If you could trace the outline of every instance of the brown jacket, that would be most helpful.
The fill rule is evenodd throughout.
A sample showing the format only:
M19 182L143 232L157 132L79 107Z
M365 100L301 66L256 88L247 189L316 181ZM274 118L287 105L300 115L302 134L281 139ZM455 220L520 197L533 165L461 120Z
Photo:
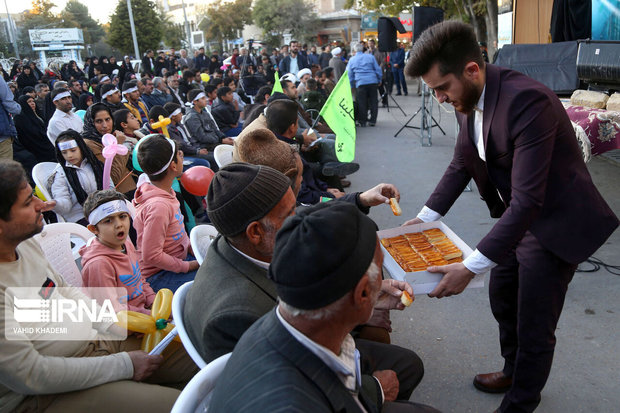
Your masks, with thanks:
M136 185L132 176L126 176L132 173L127 167L127 163L131 155L131 151L128 154L123 156L117 155L114 157L110 174L112 180L117 187L116 188L119 192L126 193L136 189ZM97 158L99 160L103 163L105 163L105 159L102 154L103 145L102 144L91 139L85 139L85 142ZM119 184L122 179L122 182Z

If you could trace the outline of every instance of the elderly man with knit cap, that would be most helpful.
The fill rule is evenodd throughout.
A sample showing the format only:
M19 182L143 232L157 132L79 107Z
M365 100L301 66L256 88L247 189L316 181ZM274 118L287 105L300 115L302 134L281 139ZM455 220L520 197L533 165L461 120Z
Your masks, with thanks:
M261 318L242 336L218 381L210 407L216 411L236 412L255 411L342 412L438 412L431 407L408 402L395 402L399 387L395 372L388 370L371 370L372 376L365 374L357 344L349 333L354 327L367 321L377 307L391 308L400 298L384 293L381 277L382 253L377 240L375 223L352 205L344 202L330 202L310 207L287 219L278 233L269 273L279 299L279 305Z
M276 234L286 218L295 213L295 195L291 187L292 183L298 188L299 182L296 176L287 176L269 167L239 163L232 163L221 169L213 178L207 194L207 211L209 218L220 234L210 245L205 261L198 271L194 284L188 294L184 312L188 333L197 350L207 363L233 350L241 336L254 322L274 308L277 302L277 293L274 283L267 275L274 253ZM396 392L399 400L407 400L423 376L423 366L419 357L412 351L393 345L357 339L356 343L362 354L363 371L396 370L401 386ZM368 207L383 203L387 196L399 196L393 185L381 184L364 193L353 195L350 202L332 201L350 205L355 209L364 208L368 213ZM382 288L386 294L396 298L398 303L403 289L411 293L411 288L406 283L393 280L384 280ZM394 305L379 309L386 312L392 308L403 309ZM314 260L321 261L327 257L316 256ZM302 250L300 243L296 249Z

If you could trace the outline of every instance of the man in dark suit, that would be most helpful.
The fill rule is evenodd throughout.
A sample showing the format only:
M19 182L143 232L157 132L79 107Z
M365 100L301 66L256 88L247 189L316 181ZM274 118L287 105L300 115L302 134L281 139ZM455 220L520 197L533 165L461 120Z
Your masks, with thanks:
M430 295L439 298L461 293L474 275L491 270L489 289L491 309L499 324L501 353L504 359L504 368L500 372L476 375L473 385L485 392L507 392L498 412L532 412L540 402L540 395L550 372L555 344L555 332L567 289L578 264L595 252L618 226L618 220L597 191L586 168L569 119L561 103L552 91L521 73L485 64L471 27L463 23L448 21L433 26L421 35L414 46L411 59L406 69L408 76L421 77L433 89L439 101L452 103L456 110L460 129L453 159L442 179L418 216L405 224L437 220L444 216L473 177L493 217L500 218L471 256L461 263L429 268L433 272L445 273L443 279Z
M397 302L403 307L399 297L382 294L381 268L383 257L376 234L376 224L351 203L331 202L309 207L288 218L278 233L273 257L269 270L269 278L274 282L280 302L278 306L255 323L242 336L216 386L210 406L214 411L237 412L255 411L260 412L286 411L305 412L438 412L433 408L409 402L395 402L399 383L393 370L374 371L371 376L362 373L359 350L349 332L356 326L369 320L375 308L383 305L390 307Z
M144 76L146 76L153 77L155 74L154 69L155 71L154 51L149 49L145 54L142 59L141 71Z

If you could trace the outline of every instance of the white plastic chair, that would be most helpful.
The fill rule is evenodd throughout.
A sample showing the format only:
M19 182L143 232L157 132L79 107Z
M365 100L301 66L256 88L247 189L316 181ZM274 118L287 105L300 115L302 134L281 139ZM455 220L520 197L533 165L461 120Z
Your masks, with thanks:
M202 225L198 225L193 228L190 233L190 239L191 245L196 259L201 265L204 260L211 242L218 235L218 231L212 225L204 224Z
M214 157L219 167L221 168L228 164L233 162L233 145L221 144L216 147L214 151Z
M192 379L185 387L177 399L170 413L192 413L207 412L211 399L213 390L219 377L223 371L232 353L227 353L214 360L196 374Z
M34 166L32 170L32 177L34 182L46 200L53 200L52 196L50 192L50 188L48 185L48 180L54 170L58 165L58 163L50 162L41 162ZM55 212L59 222L65 222L64 218L59 214Z
M182 343L188 354L198 367L202 369L207 365L198 352L191 341L184 325L183 314L183 310L185 303L187 294L195 281L189 281L178 288L173 297L172 306L172 315L177 331Z
M87 243L89 239L95 236L89 230L79 224L63 222L45 225L41 233L35 235L35 239L41 247L47 259L55 270L62 275L66 282L72 286L79 287L83 286L81 273L75 261L79 256L79 248ZM72 251L71 244L72 239L76 245Z

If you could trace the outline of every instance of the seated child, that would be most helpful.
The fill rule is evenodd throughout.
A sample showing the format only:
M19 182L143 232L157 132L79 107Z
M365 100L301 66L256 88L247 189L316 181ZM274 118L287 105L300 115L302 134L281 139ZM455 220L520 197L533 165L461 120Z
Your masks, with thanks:
M114 122L114 126L115 130L122 132L125 136L139 140L145 136L139 130L141 127L139 120L127 109L120 109L113 113Z
M194 279L199 265L192 255L190 241L184 226L184 218L180 208L180 204L172 188L173 180L183 174L183 156L176 143L162 135L147 137L140 144L138 151L138 162L141 168L148 176L149 182L142 183L136 191L133 203L138 210L133 224L137 232L137 247L141 251L140 268L154 291L164 288L169 288L174 292L181 285Z
M242 128L239 124L240 113L240 109L233 104L233 91L227 86L217 89L218 103L213 106L211 110L211 113L219 128L227 136L232 137L237 136L241 132Z
M54 210L60 214L67 222L77 222L83 225L88 224L84 218L83 204L90 193L103 189L103 165L95 156L78 132L70 129L59 134L55 144L57 159L59 163L54 172L51 188L51 194L56 203ZM106 188L114 185L111 181L107 183Z
M214 157L206 148L202 148L196 143L192 143L191 136L185 125L181 123L183 115L179 104L172 102L168 102L163 106L167 113L165 116L170 118L171 122L168 126L168 131L171 139L175 140L183 152L186 163L191 162L190 166L202 166L211 167L211 165L217 165Z
M155 293L141 274L139 263L139 254L128 237L130 229L130 212L123 195L115 190L110 189L95 192L89 195L84 204L84 214L88 220L88 229L97 236L92 242L80 249L82 272L83 285L87 287L125 287L126 294L117 298L121 304L127 304L127 310L150 314L150 309L155 298Z

